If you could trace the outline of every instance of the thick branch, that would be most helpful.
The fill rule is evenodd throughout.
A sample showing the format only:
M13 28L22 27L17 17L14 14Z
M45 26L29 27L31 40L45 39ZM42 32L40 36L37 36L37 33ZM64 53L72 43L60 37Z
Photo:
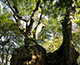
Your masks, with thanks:
M71 41L72 39L72 31L71 33L72 29L72 22L74 17L75 9L76 5L75 7L75 3L74 2L70 8L67 8L66 14L67 13L65 16L64 20L62 24L63 30L63 40L65 43L66 38L68 43L70 39ZM65 32L66 32L66 33L65 34Z
M34 22L34 20L39 9L40 5L40 0L39 0L36 5L35 11L34 9L32 16L31 15L30 26L31 28Z
M30 37L31 39L32 29L34 22L34 20L38 11L40 6L41 0L38 0L37 4L36 2L36 7L33 11L33 13L30 18L30 25L28 27L26 24L26 31L25 40L25 44L29 45L30 44L29 41Z
M37 40L38 38L38 34L41 32L42 28L46 25L43 24L44 16L45 18L44 12L43 10L39 20L38 24L35 29L36 31L35 36Z
M35 8L31 17L31 19L34 19L35 18L37 13L39 9L41 0L39 0L36 5L36 8Z
M36 7L33 12L33 13L30 18L31 18L30 23L30 25L25 27L27 28L25 29L27 29L26 32L28 32L30 35L31 33L34 22L34 20L39 9L41 0L40 0L36 3ZM28 35L27 33L26 36Z

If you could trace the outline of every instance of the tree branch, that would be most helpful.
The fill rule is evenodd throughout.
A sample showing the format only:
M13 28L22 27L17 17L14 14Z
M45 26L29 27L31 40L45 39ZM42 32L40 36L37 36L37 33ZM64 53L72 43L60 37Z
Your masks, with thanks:
M5 0L7 1L10 8L13 12L14 13L16 12L14 11L12 6L10 4L9 0Z
M13 13L15 14L13 16L17 17L18 19L23 20L23 21L28 22L29 20L25 20L25 19L23 19L21 16L19 16L19 11L18 10L17 7L14 6L13 7L10 4L9 0L6 0L8 2L8 4ZM13 9L13 8L15 8ZM14 9L16 9L14 10Z
M19 16L18 14L19 14L19 11L18 10L17 7L14 7L14 6L13 7L10 4L9 0L6 0L8 2L8 4L11 10L13 11L14 14L13 16L15 19L19 27L18 27L21 34L23 34L25 36L25 33L26 32L22 25L21 25L20 20L23 20L23 21L28 22L28 20L23 19L22 17ZM15 8L13 9L13 8ZM15 10L14 10L15 9Z
M30 21L30 25L27 27L25 28L27 29L26 32L28 32L30 35L31 33L34 22L34 20L38 11L40 6L41 0L40 0L36 3L36 7L33 11L33 13L30 18L31 18ZM27 35L28 34L26 34L26 35Z
M36 5L36 8L35 8L31 17L30 24L30 26L32 26L34 22L34 20L38 11L40 6L40 1L42 0L39 0Z
M42 28L46 25L43 24L44 16L45 18L44 11L42 11L38 24L35 29L36 30L35 37L37 40L38 38L38 34L41 32Z

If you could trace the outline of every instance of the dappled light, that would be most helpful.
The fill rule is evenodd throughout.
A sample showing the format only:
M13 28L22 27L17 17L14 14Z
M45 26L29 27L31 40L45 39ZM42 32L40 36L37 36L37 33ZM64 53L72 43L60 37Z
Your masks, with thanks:
M80 64L80 59L79 55L80 51L80 0L0 0L0 65L76 65Z

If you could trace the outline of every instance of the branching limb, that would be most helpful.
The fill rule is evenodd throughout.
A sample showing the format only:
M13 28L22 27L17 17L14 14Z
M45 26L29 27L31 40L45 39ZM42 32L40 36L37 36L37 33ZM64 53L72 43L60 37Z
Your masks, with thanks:
M10 4L9 0L6 0L10 8L14 14L13 16L15 19L18 25L18 26L20 33L24 35L25 37L25 30L22 26L20 22L20 20L22 20L26 22L28 21L24 19L21 19L23 18L18 15L19 13L18 9L16 9L18 8L13 6L13 8ZM14 11L14 9L15 9L15 10Z
M21 31L19 32L25 36L26 33L26 29L21 25L20 20L21 19L17 19L19 18L14 17L17 23L19 31Z
M25 19L23 19L20 15L19 17L19 12L18 8L14 6L12 7L9 1L10 0L6 0L10 8L14 14L14 16L21 20L25 21L26 22L30 21Z
M30 18L30 22L29 26L26 26L26 31L25 40L25 44L29 45L29 41L28 40L32 37L30 36L32 33L32 28L35 21L34 20L38 12L41 2L41 0L38 0L37 4L36 2L36 7L33 11L33 13Z
M43 23L45 15L43 10L42 12L38 23L38 24L36 28L35 27L36 33L35 34L35 38L38 39L38 35L41 31L42 29L45 25Z
M34 20L36 16L36 15L38 12L40 6L41 0L40 0L36 3L36 7L33 11L33 13L30 18L30 25L27 27L26 28L27 30L25 31L31 34L33 25L34 24Z

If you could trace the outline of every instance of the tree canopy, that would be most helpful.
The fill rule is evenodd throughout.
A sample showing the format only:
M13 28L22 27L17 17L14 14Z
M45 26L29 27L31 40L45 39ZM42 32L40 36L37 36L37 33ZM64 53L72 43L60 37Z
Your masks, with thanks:
M66 27L68 23L69 22L66 22L70 20L72 23L72 25L70 24L68 24L72 26L71 30L73 40L73 44L76 50L80 53L80 33L79 35L80 31L80 1L78 0L68 0L70 1L66 0L1 0L0 3L0 45L1 51L0 55L1 55L0 57L3 58L1 62L2 63L4 63L5 58L4 57L6 57L6 60L8 56L9 50L11 54L9 54L10 56L12 53L12 52L15 47L17 48L21 46L26 44L27 45L39 44L40 45L44 47L47 51L47 53L50 52L54 52L54 51L59 49L64 42L66 41L67 44L67 41L63 38L65 38L70 39L64 35L68 35L64 32L64 29L66 29ZM80 58L79 56L78 62L80 63ZM8 53L7 50L4 49L8 49ZM5 61L7 62L10 60L6 61L8 60ZM3 39L2 38L4 38L4 42ZM68 31L67 29L66 32ZM5 46L6 44L6 48ZM65 20L65 23L64 22ZM3 44L4 43L4 46ZM7 47L8 46L10 47Z

